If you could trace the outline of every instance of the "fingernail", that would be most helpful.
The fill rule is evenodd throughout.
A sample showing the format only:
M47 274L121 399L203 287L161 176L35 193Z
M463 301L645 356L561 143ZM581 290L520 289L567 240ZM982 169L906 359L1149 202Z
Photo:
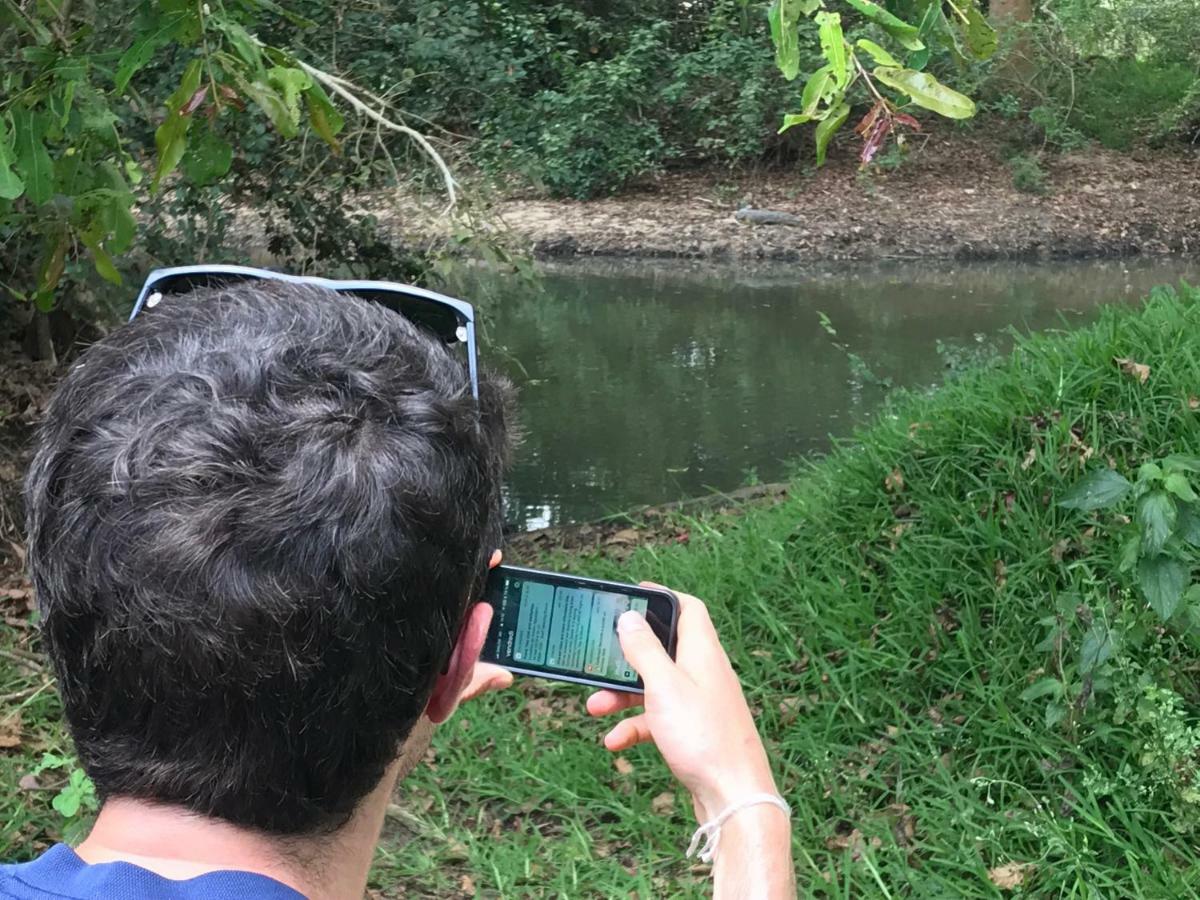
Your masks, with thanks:
M625 632L633 632L647 627L646 621L640 613L634 610L627 610L618 618L618 630Z

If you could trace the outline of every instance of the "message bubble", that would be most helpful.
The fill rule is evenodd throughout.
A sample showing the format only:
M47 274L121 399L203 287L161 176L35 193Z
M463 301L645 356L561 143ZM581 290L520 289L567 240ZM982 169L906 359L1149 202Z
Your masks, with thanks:
M613 644L612 667L609 677L630 682L636 682L639 676L625 657L620 647L619 640L616 634L615 625L612 637ZM644 598L626 598L628 602L626 608L634 610L645 616L648 606L648 601Z
M549 630L551 622L555 589L553 585L525 581L522 586L522 592L512 658L516 662L544 665L547 652Z
M593 592L586 589L560 587L555 590L553 621L550 628L546 662L547 666L573 671L581 671L584 661L584 653L593 614Z
M602 677L630 682L636 681L638 676L622 653L616 629L616 621L624 611L633 609L644 614L647 608L647 600L640 598L632 598L624 594L596 592L587 650L585 658L585 672Z

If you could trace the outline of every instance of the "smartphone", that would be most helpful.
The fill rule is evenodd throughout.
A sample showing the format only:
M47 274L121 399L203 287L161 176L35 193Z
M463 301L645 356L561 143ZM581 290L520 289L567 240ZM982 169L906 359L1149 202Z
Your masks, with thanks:
M504 565L490 571L484 598L494 609L494 614L481 659L521 674L629 692L643 692L643 682L622 654L616 630L617 618L629 609L641 612L673 658L679 603L671 591Z

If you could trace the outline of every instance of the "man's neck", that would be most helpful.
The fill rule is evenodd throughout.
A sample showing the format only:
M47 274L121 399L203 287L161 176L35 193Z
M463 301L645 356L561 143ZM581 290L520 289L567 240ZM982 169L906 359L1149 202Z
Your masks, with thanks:
M187 879L218 871L244 871L269 877L314 900L346 900L363 896L373 855L398 770L394 765L373 792L364 799L349 822L335 833L310 838L278 837L193 813L183 808L124 798L113 798L105 803L88 838L75 851L86 863L128 862L170 879Z

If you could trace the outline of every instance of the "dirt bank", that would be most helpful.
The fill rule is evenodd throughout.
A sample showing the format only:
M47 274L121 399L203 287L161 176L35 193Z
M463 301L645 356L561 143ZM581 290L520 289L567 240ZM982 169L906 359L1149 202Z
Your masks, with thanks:
M579 255L811 261L894 259L1061 259L1197 253L1200 246L1200 153L1194 148L1123 155L1099 149L1042 157L1046 193L1028 194L1014 188L1012 172L997 150L996 138L933 135L895 170L863 174L854 159L839 159L818 172L808 165L756 174L717 173L665 175L617 197L583 202L512 196L496 204L500 221L544 258ZM740 225L732 214L742 204L795 214L800 225ZM393 205L384 216L398 228L415 219Z
M626 558L639 546L647 544L689 543L690 539L688 517L712 515L734 517L749 507L777 504L788 497L789 484L772 482L685 500L637 508L626 513L594 522L565 525L505 535L505 557L511 563L534 564L547 556L559 553L588 556L606 556L620 560Z

